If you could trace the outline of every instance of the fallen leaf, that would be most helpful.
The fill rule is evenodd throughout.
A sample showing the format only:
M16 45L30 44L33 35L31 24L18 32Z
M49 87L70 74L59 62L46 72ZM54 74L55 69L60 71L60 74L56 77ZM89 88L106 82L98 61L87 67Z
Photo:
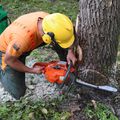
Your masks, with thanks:
M42 108L42 110L41 110L43 114L48 114L48 112L46 108Z
M91 101L93 105L95 110L97 107L97 105L95 100L91 100Z
M35 120L34 113L35 112L31 112L30 114L29 112L29 119L31 120Z

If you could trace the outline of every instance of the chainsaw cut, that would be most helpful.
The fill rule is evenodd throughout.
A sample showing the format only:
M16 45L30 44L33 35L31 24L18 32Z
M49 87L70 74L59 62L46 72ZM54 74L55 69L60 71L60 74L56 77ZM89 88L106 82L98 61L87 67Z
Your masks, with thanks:
M113 87L105 85L106 86L99 86L88 83L81 80L77 78L77 76L75 74L75 69L72 65L72 64L71 62L68 66L67 63L68 62L60 61L52 61L50 62L38 62L33 65L33 67L41 67L43 68L42 72L45 76L45 77L48 81L52 83L56 83L60 85L61 87L61 88L68 83L72 84L71 85L75 84L77 85L81 85L95 89L106 91L111 92L117 92L117 89Z

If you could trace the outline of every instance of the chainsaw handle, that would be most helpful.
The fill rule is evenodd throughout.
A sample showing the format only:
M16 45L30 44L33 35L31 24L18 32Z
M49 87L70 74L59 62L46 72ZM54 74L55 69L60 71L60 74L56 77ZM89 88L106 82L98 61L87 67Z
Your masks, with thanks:
M66 68L68 68L63 80L63 82L60 86L61 89L64 87L66 80L68 77L68 75L71 75L71 69L73 65L71 60L69 65L68 63L67 65L68 67ZM75 80L75 76L74 79L72 80ZM74 70L73 69L73 71L74 71Z
M71 63L66 65L68 65L68 68L63 80L63 82L60 87L61 88L64 86L65 82L68 77L68 76L70 73L70 72L72 65L72 61L69 62Z
M67 69L70 65L70 69L73 65L73 64L71 60L70 59L70 63L69 65L67 61L67 65L66 63L67 67Z

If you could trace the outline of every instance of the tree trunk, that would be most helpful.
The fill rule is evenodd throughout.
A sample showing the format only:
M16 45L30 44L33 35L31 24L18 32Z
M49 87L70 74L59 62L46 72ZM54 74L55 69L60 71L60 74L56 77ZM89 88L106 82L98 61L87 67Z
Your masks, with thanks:
M81 47L83 52L83 60L79 68L81 72L80 77L81 77L85 80L88 80L92 82L97 82L99 84L103 84L108 83L110 79L109 79L112 74L113 66L115 65L116 61L118 45L118 39L120 32L120 0L80 0L79 3L79 8L80 10L78 18L78 29L77 34L79 41Z

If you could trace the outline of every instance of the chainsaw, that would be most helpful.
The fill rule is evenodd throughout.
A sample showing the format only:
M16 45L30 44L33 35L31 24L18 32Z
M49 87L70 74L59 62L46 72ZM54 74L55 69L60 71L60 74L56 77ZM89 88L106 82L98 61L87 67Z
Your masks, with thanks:
M70 84L72 84L69 86L72 86L74 84L91 88L104 91L112 92L116 92L119 91L115 88L107 85L100 86L96 85L80 80L75 73L76 70L75 69L72 65L72 61L68 66L67 62L63 61L53 61L49 62L38 62L33 65L33 67L41 67L43 68L42 72L45 76L46 79L51 83L56 83L61 87L59 88L63 88L65 85Z

